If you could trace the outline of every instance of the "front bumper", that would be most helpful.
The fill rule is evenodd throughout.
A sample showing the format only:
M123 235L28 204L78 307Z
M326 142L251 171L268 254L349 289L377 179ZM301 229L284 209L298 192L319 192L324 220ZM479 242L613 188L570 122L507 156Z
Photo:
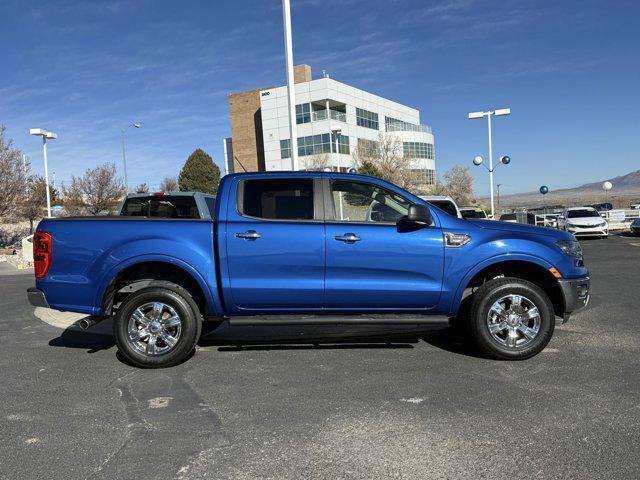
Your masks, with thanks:
M45 295L40 289L33 287L27 289L27 295L29 302L32 306L49 308L49 305Z
M563 323L568 321L571 314L584 308L587 306L589 299L590 277L584 277L579 279L562 279L558 280L563 295L565 310L564 308Z
M576 237L585 236L608 236L608 225L603 227L567 227L566 231L572 234Z

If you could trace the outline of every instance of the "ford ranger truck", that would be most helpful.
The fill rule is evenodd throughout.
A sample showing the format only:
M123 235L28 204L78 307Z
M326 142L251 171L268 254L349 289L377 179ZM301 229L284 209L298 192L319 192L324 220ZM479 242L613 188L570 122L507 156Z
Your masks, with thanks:
M35 306L86 314L84 327L113 315L115 340L120 353L132 364L142 367L167 367L181 362L193 352L204 322L224 322L247 325L299 324L381 324L446 325L453 319L463 322L467 333L485 355L498 359L525 359L538 354L551 340L557 316L564 321L589 301L589 278L578 241L568 232L526 225L456 218L395 185L368 176L325 172L263 172L224 175L215 202L198 202L198 215L128 216L45 219L38 225L34 240L36 286L28 290L29 301Z

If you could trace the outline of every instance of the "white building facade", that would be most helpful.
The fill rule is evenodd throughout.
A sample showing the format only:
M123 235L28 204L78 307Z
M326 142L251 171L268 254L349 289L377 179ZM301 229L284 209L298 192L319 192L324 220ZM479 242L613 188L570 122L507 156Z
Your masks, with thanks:
M299 165L299 169L309 169L309 159L323 153L333 169L344 171L355 166L353 155L359 145L368 148L376 148L380 139L380 134L396 136L402 143L404 155L410 157L420 184L431 185L435 183L436 176L434 148L434 137L430 128L420 124L420 111L328 78L323 78L295 84L296 113ZM292 170L292 160L290 151L287 88L283 86L259 91L264 151L264 164L267 171ZM336 153L336 138L339 152Z

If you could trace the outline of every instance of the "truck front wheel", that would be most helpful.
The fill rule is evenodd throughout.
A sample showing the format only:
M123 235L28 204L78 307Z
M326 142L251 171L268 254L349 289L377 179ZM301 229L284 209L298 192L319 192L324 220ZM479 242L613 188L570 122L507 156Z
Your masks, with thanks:
M118 309L114 320L114 337L120 353L133 365L145 368L157 368L173 366L185 360L193 351L201 333L201 315L195 302L185 289L167 282L158 282L159 286L152 286L140 290L127 296Z
M553 307L547 295L537 286L523 279L506 277L492 280L484 284L474 293L469 316L469 331L473 340L483 353L494 358L508 360L520 360L529 358L540 352L549 342L554 331L555 319Z

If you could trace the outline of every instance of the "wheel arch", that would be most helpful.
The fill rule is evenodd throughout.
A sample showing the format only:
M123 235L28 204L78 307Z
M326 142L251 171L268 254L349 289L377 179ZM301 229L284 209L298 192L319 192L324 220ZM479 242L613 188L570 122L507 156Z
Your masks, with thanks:
M471 294L481 285L492 279L502 277L512 277L526 280L540 287L548 296L552 304L555 316L563 316L565 308L563 294L558 281L548 269L554 267L544 260L533 256L522 256L507 256L495 258L477 265L465 276L458 286L454 299L454 315L458 313L463 300L465 292ZM465 299L471 296L467 295Z
M205 318L219 315L218 306L206 282L194 267L176 258L155 255L137 257L121 263L106 276L99 290L96 304L100 306L100 315L111 315L113 311L113 306L120 302L125 296L147 286L152 281L165 281L173 283L185 289L193 298Z

